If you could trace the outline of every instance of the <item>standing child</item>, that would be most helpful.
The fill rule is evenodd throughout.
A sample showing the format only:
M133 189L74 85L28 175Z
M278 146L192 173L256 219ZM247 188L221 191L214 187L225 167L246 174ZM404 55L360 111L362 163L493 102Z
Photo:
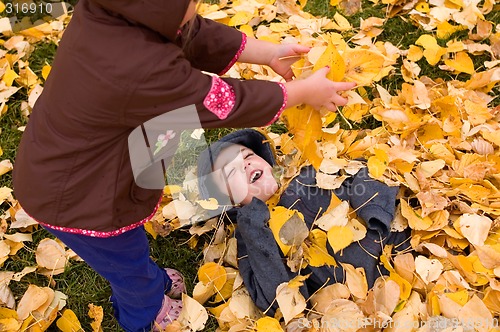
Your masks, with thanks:
M242 206L225 212L230 219L237 222L236 230L238 266L239 272L250 295L257 306L269 315L274 315L277 305L275 300L277 287L282 283L289 281L299 273L294 273L288 268L281 250L268 224L270 213L265 201L272 197L278 190L278 184L273 175L273 167L276 163L273 150L269 143L270 139L255 129L243 129L225 136L202 152L198 160L198 175L201 198L215 197L219 202L232 201L227 205L237 205ZM367 230L366 237L335 253L329 245L328 250L338 264L347 263L364 269L368 285L371 288L378 277L389 272L379 263L385 244L395 245L394 253L407 250L409 246L410 229L400 232L390 230L395 212L398 187L390 187L383 183L369 177L366 167L359 170L356 174L345 180L340 188L333 190L323 190L316 185L316 170L310 165L301 169L299 174L284 189L277 205L292 209L302 213L308 229L312 229L314 221L322 216L329 206L333 195L349 203L361 219L365 221ZM342 265L336 267L330 266L315 267L308 266L300 271L302 275L310 275L300 290L306 299L324 285L345 281L345 274Z
M323 68L305 80L291 81L293 56L308 52L308 47L296 45L279 45L248 38L238 31L196 15L196 2L189 0L157 0L135 1L107 0L80 0L58 48L51 73L31 115L17 154L13 176L16 195L26 212L72 249L111 284L114 313L120 325L127 331L145 331L152 327L163 328L178 316L183 303L177 299L184 290L183 278L177 270L159 268L149 257L149 245L142 225L156 213L163 191L141 188L134 181L127 142L130 133L145 122L167 112L194 104L203 128L264 126L276 120L284 108L301 103L331 109L347 101L336 92L352 88L354 84L330 82L325 76L329 69ZM223 74L236 60L268 65L290 82L246 81L207 75L201 71Z

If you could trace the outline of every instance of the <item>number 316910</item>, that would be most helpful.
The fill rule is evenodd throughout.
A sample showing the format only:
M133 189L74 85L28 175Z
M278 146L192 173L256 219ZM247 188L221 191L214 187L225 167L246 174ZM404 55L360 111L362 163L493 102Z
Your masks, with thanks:
M53 8L51 3L42 3L44 2L37 3L31 2L33 3L5 3L5 12L8 14L30 14L45 13L50 14Z

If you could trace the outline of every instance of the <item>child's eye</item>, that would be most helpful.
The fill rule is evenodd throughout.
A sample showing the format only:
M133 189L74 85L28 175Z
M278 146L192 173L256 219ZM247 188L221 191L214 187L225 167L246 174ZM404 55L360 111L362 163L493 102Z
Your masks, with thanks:
M247 154L244 158L245 159L247 159L249 157L255 155L252 153Z

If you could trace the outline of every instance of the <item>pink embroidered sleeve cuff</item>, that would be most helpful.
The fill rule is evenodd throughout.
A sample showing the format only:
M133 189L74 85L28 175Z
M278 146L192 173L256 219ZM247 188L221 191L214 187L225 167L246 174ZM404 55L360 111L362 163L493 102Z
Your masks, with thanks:
M266 126L268 126L272 124L278 119L285 109L287 104L287 93L285 85L283 83L279 83L277 84L281 87L283 94L283 102L280 109L279 110L270 122L265 125Z
M242 38L239 50L237 52L233 58L230 62L219 74L220 75L222 75L226 73L237 61L245 48L247 41L247 35L244 33L242 33Z
M213 76L212 79L212 84L211 88L208 93L203 102L204 106L211 112L217 116L221 120L225 119L234 107L235 106L236 96L234 90L231 85L230 85L219 77Z

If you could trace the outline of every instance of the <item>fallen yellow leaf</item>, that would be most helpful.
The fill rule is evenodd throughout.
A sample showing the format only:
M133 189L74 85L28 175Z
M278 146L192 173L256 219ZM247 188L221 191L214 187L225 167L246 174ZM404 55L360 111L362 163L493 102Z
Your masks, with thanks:
M78 332L82 330L81 325L76 315L72 310L68 309L64 310L64 311L62 315L56 322L57 327L63 332Z
M337 50L334 44L329 40L327 48L316 62L313 68L314 72L329 65L330 70L327 76L330 80L335 81L341 81L344 76L346 66L345 65L344 60Z
M335 253L345 248L352 243L353 238L353 234L350 228L346 226L333 226L327 231L328 242Z
M238 26L246 24L253 18L254 14L250 12L244 11L239 11L229 20L228 25L231 26Z
M103 319L104 315L102 306L97 306L91 303L89 304L88 305L89 309L88 313L89 317L93 319L92 324L91 322L92 331L94 332L98 332L102 331L102 327L101 326Z
M2 78L2 82L4 82L6 86L11 87L15 79L19 77L19 76L14 70L10 69L8 69L4 74Z
M213 283L213 287L217 290L221 290L227 280L227 276L226 271L224 267L214 262L209 262L202 265L198 271L198 279L206 285Z
M424 51L423 54L426 59L431 66L435 65L440 61L442 56L446 53L446 49L439 46L435 38L430 35L421 35L414 44L424 47Z
M333 266L337 266L335 259L329 254L326 246L327 240L327 236L325 232L318 229L314 229L310 231L308 238L311 244L307 244L307 250L304 250L304 258L307 260L308 264L314 267L319 267L325 265Z
M444 61L446 65L454 69L456 73L466 73L471 75L476 72L475 71L474 66L472 59L468 56L466 52L457 52L454 59L450 58L451 59L445 59Z
M256 322L255 325L256 332L282 332L283 330L280 325L279 321L271 317L266 316L266 317L259 318Z
M358 86L364 86L372 84L374 80L380 73L384 67L385 61L384 57L379 53L374 51L362 49L348 49L344 52L343 56L345 63L345 78L349 81L356 82Z

